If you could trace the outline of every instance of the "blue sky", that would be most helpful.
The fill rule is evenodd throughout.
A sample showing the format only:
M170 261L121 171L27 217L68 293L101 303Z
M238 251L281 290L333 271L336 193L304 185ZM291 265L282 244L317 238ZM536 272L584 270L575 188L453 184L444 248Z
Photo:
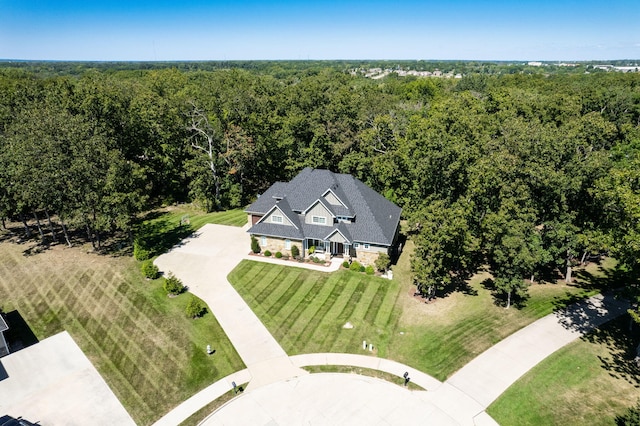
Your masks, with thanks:
M162 0L150 1L0 0L0 59L70 60L198 60L297 59L457 59L480 60L579 60L640 59L640 0L580 1L519 0L387 1L236 1Z

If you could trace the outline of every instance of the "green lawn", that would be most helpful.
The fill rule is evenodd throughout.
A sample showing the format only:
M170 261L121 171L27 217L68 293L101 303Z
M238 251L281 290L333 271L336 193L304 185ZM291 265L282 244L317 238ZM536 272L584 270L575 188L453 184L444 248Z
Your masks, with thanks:
M399 292L398 283L345 270L329 274L299 268L244 260L229 274L229 279L289 355L306 353L325 352L370 353L362 350L362 341L373 342L377 356L388 356L390 334L394 329L399 314L394 308ZM352 329L342 328L348 321L353 325Z
M640 334L637 326L632 334L628 332L629 317L624 316L607 324L584 338L574 342L556 352L540 363L508 389L500 398L489 407L488 412L500 425L615 425L615 417L624 413L627 407L634 406L640 398L640 372L632 361Z
M190 294L168 299L161 287L161 280L147 281L140 274L140 263L127 256L112 256L89 253L87 247L54 246L37 254L32 254L33 243L19 243L9 240L0 243L0 308L7 312L17 310L39 340L65 330L69 332L138 424L150 424L181 402L209 384L233 372L243 369L244 365L211 312L196 320L187 319L184 310ZM214 221L239 223L239 212L205 215L192 214L191 227ZM178 224L184 210L176 210L153 219ZM216 351L212 357L206 354L206 344L211 344Z
M597 292L580 287L557 284L534 285L530 289L531 296L525 307L505 309L497 305L490 291L480 283L489 276L481 273L470 281L470 292L464 293L457 292L428 304L412 297L409 258L413 246L409 240L398 263L394 266L395 278L391 281L343 270L331 274L257 262L243 261L229 276L230 281L289 354L324 352L370 353L362 350L362 340L373 342L377 349L375 355L396 360L419 369L443 381L479 354L507 336L559 307ZM343 329L345 322L352 322L354 329Z

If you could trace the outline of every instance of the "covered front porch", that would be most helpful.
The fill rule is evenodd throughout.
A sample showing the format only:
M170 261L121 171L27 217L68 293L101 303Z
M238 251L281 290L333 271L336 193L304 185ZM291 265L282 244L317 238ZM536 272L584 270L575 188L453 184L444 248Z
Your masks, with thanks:
M326 240L306 239L304 242L305 255L319 255L319 254L331 257L343 257L347 259L351 257L355 257L355 251L351 244ZM311 247L315 248L312 254L308 252Z

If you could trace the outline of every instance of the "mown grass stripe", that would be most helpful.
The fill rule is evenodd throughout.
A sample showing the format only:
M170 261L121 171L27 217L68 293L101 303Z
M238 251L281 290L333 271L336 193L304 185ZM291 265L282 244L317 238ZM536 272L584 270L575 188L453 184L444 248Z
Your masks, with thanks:
M381 288L378 283L372 281L368 281L364 286L364 291L352 314L350 319L352 322L365 323L365 317L366 313L370 310L371 305L374 298Z
M291 288L293 284L297 282L302 272L298 270L287 270L284 276L264 299L263 302L264 303L267 315L272 316L279 310L281 305L279 303L286 292Z
M385 284L376 280L375 284L377 288L371 299L369 300L368 307L364 316L363 320L368 324L373 324L376 316L379 311L382 304L387 291L387 287L382 284ZM368 284L372 285L373 283Z
M277 333L282 336L287 336L294 325L300 318L305 309L310 296L324 281L320 276L311 276L311 279L303 281L284 307L285 309L279 311L278 316L280 323L277 329Z
M360 281L358 276L354 274L350 274L344 277L344 285L336 286L336 289L342 289L325 316L320 321L318 327L312 335L311 340L318 342L319 347L329 347L337 337L336 334L341 329L340 318L344 318L343 312L348 309L349 313L356 307L349 307L348 304L354 298L359 299L360 295L357 292Z
M383 327L390 323L392 314L396 306L396 302L399 294L399 286L396 282L392 281L387 284L382 285L387 288L387 290L382 303L377 313L373 322L376 326Z

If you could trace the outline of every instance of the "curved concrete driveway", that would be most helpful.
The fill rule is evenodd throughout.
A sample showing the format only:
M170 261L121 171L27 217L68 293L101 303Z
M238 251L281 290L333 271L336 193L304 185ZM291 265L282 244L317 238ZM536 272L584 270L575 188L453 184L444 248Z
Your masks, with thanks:
M337 404L352 399L351 411L355 416L358 407L370 407L358 400L353 392L341 392L353 386L352 391L375 398L379 390L384 396L387 391L383 385L359 386L376 379L360 378L357 384L349 374L331 374L329 380L304 377L309 373L299 368L306 365L353 365L377 369L400 375L400 371L406 371L429 392L418 392L417 412L394 402L397 389L388 387L390 406L383 407L384 397L380 401L380 410L374 422L380 424L407 422L426 423L433 414L433 421L464 425L493 425L497 424L484 411L498 396L527 371L547 356L576 338L625 311L627 304L608 297L598 296L577 304L563 312L545 317L528 326L489 349L468 364L443 384L425 374L389 360L348 354L312 354L289 357L226 279L230 271L247 255L249 242L245 229L218 225L206 225L155 262L164 273L173 272L197 295L207 303L248 368L251 380L246 393L237 399L240 403L231 402L215 413L207 424L246 424L247 418L235 416L261 405L261 415L253 420L265 424L289 424L291 420L316 419L318 424L339 422L343 412L334 413L339 417L318 414L310 417L293 418L279 414L289 401L308 391L310 400L320 392L325 396L317 404ZM205 400L229 385L228 380L223 379L183 403L156 424L170 424L167 419L175 420L202 407ZM403 412L406 416L390 415ZM227 417L226 412L237 414ZM314 410L312 403L307 410ZM375 388L376 392L366 391Z
M189 290L206 302L230 340L251 374L251 388L309 373L294 366L285 352L254 313L227 280L227 276L249 251L249 238L244 228L211 224L207 224L169 252L158 257L155 262L159 269L165 273L171 272L182 280Z

